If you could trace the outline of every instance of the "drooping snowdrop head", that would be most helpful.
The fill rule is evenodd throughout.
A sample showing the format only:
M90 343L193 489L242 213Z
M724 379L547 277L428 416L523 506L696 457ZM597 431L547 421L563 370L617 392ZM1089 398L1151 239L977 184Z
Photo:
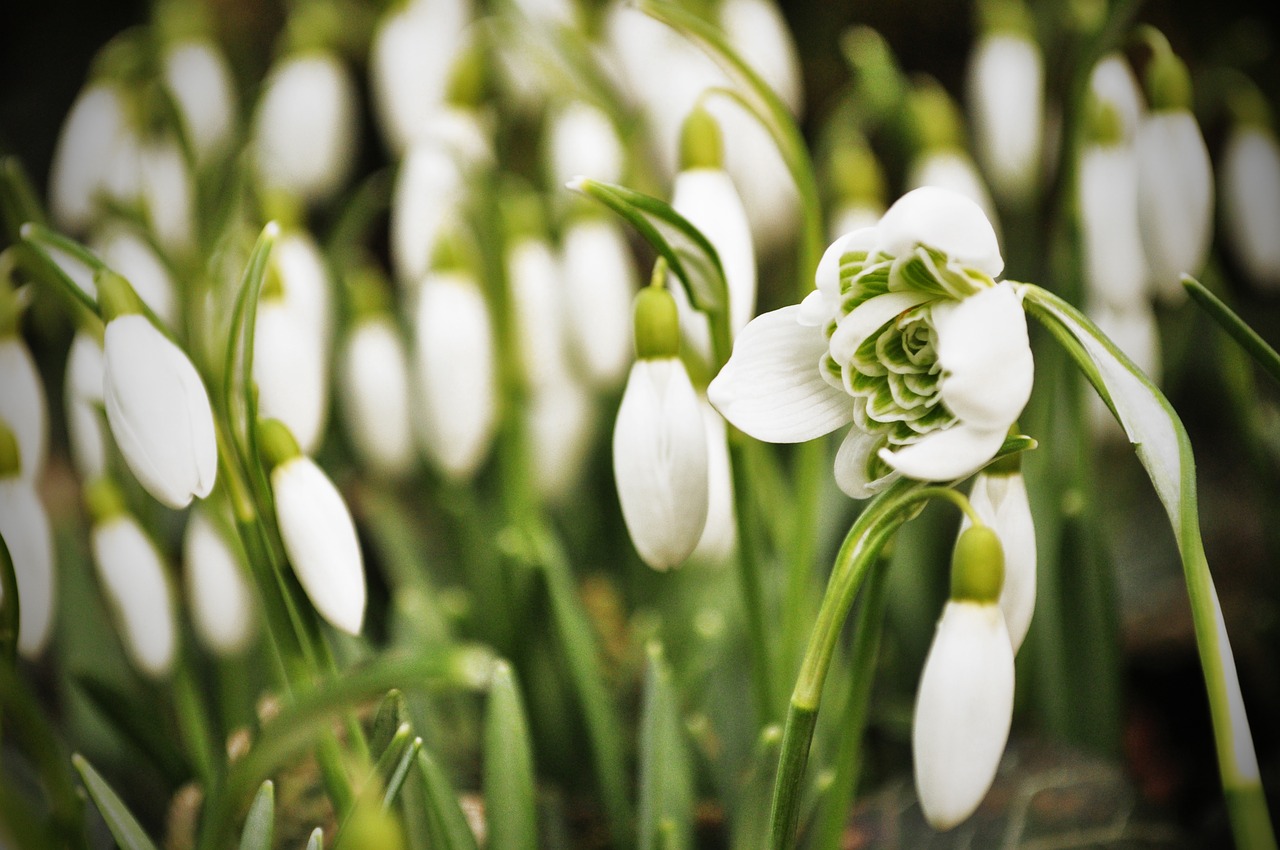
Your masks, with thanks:
M1012 284L993 281L1004 267L994 231L976 203L946 190L926 186L901 197L874 227L847 234L828 248L817 269L815 290L801 304L758 316L738 337L731 358L708 388L709 399L732 424L754 437L771 442L801 442L854 423L836 457L836 482L851 496L865 499L900 474L922 480L956 480L977 471L993 457L1030 395L1033 367L1021 297Z
M379 312L362 315L347 335L341 352L339 379L342 389L342 411L348 434L361 461L379 475L391 477L403 475L413 468L415 456L411 417L409 364L407 347L399 327L389 313Z
M0 349L0 417L14 433L21 456L21 477L28 482L35 482L44 470L48 452L49 424L46 394L35 360L19 332L17 324L20 307L7 289L7 283L0 280L0 287L6 287L0 295Z
M204 644L220 655L229 656L238 654L247 648L254 636L256 627L256 612L253 593L240 558L229 539L209 515L207 507L201 506L191 512L183 538L184 586L195 631Z
M6 421L0 416L0 537L5 545L16 582L20 610L19 615L17 648L24 658L33 659L41 654L51 635L55 609L54 547L52 531L48 516L32 482L21 475L22 464L17 436ZM0 600L4 599L4 588L0 586Z
M1237 123L1230 132L1222 150L1219 178L1221 216L1224 236L1245 273L1255 284L1272 292L1280 291L1280 240L1274 237L1280 230L1280 140L1263 113Z
M614 123L606 112L583 100L573 100L559 107L549 119L547 135L544 141L544 155L551 185L562 185L578 175L584 175L603 182L616 182L622 178L625 154Z
M625 235L615 221L598 216L592 212L571 221L563 232L560 258L565 292L567 344L579 370L593 386L612 389L623 381L632 352L633 332L631 318L631 303L639 286L635 262Z
M235 126L237 105L234 78L225 56L212 38L194 37L176 41L166 46L162 60L164 81L180 113L187 139L198 162L207 162L210 158L223 152L230 141Z
M113 82L103 80L88 84L77 96L66 116L53 154L49 189L51 212L59 225L73 232L84 232L98 214L100 197L118 151L132 134L126 116L126 98L120 87Z
M81 330L75 335L68 354L64 384L64 404L69 445L73 465L83 481L91 481L106 474L107 446L106 427L102 416L104 365L102 341L89 331Z

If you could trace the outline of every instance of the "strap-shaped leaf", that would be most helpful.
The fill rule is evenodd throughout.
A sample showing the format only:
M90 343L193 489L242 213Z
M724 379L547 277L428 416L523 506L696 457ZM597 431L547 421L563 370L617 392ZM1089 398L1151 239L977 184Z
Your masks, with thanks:
M375 714L370 741L370 752L373 757L381 759L408 721L407 703L402 692L394 687L386 693Z
M660 646L655 643L649 646L640 732L639 850L657 850L692 847L692 822L695 792L691 761L674 687Z
M77 753L72 756L72 763L80 775L88 794L102 815L113 837L123 850L156 850L155 845L146 834L135 817L111 787L82 755Z
M532 750L522 698L511 667L503 660L494 664L490 686L484 733L484 793L489 846L516 850L537 850L537 820L535 783Z
M1271 346L1251 327L1220 299L1194 278L1188 275L1183 275L1182 284L1194 301L1215 321L1261 366L1276 380L1280 382L1280 354Z
M249 809L239 842L239 850L270 850L273 838L274 816L274 787L271 780L267 780L262 783Z
M384 810L390 808L394 803L403 787L412 767L416 762L418 754L422 746L420 738L416 738L403 748L403 753L387 781L383 797L382 804ZM384 757L394 752L400 752L401 748L396 742L384 752ZM406 735L410 733L410 727L408 723L401 725L401 731Z
M431 846L451 850L478 850L475 837L459 805L457 796L451 784L439 765L422 746L418 738L417 764L425 789L428 808L428 830L431 837Z

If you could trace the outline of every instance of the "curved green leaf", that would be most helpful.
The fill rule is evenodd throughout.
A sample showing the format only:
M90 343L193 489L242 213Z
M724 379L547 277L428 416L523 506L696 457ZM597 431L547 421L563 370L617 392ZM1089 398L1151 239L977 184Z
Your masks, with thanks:
M17 589L17 581L11 556L6 542L0 534L0 662L12 667L16 660L17 646L20 624L20 601Z
M393 805L410 773L410 769L416 762L418 754L421 748L421 738L415 738L403 750L403 754L400 758L394 770L388 778L382 801L382 806L384 810ZM401 748L398 741L401 734L397 733L397 742L385 752L384 756L394 752L400 752ZM409 723L401 725L401 730L406 736L411 733Z
M431 846L451 850L478 850L476 839L459 805L456 793L443 771L426 750L421 747L421 740L417 739L417 763L426 793L428 809L428 831L432 839Z
M274 787L271 780L264 780L249 809L239 842L239 850L270 850L272 845L274 822Z
M489 846L516 850L537 850L537 812L532 748L522 699L510 665L503 660L494 664L490 686L484 734L484 793Z
M1280 354L1271 346L1239 316L1221 300L1194 278L1188 275L1183 275L1182 284L1194 301L1215 321L1261 366L1276 380L1280 382Z
M101 813L113 837L123 850L156 850L156 846L146 834L136 819L111 787L97 772L84 757L77 753L72 756L72 763L82 778L86 791Z

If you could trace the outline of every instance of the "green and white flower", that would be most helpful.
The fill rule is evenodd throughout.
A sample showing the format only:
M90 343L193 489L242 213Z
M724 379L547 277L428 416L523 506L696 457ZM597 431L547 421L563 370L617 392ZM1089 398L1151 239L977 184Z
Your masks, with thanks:
M829 247L818 267L815 290L802 303L758 316L738 336L731 358L709 387L709 398L726 419L747 434L768 442L802 442L854 423L835 461L837 482L848 495L865 499L901 474L921 480L950 480L973 474L993 457L1029 397L1034 372L1021 299L1013 284L994 282L1004 265L993 229L977 204L952 192L927 186L902 196L874 227L848 234Z

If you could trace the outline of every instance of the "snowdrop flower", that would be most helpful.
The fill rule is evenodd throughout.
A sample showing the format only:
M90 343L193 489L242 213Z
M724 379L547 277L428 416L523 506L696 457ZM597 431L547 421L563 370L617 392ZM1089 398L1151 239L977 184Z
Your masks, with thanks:
M157 678L168 675L176 656L178 640L173 597L169 574L155 545L135 519L125 508L119 491L109 480L101 479L89 487L86 496L91 517L91 549L102 589L120 631L124 648L132 664L145 675Z
M13 431L4 419L0 417L0 536L7 548L16 579L20 612L17 650L26 658L35 659L41 654L51 634L55 608L54 549L52 532L47 513L37 494L33 482L22 475L21 447ZM4 591L0 586L0 601Z
M162 59L162 71L165 84L172 96L180 114L186 136L198 162L204 162L223 151L230 142L235 123L236 97L233 77L225 56L213 40L206 38L189 38L166 45Z
M1093 98L1087 140L1081 153L1077 187L1085 277L1091 300L1119 309L1134 309L1146 300L1147 265L1139 226L1138 203L1138 167L1135 149L1122 138L1122 122L1116 109L1104 101Z
M50 172L49 200L55 223L74 234L85 231L99 211L98 201L108 174L120 148L131 134L126 117L125 95L116 84L104 80L88 84L77 96L66 116L54 150Z
M320 339L322 350L327 358L334 330L334 308L329 276L324 257L314 238L306 230L289 228L281 233L272 251L270 263L277 276L283 298L291 311L298 315L305 328Z
M429 269L437 241L449 218L457 209L462 200L465 185L463 168L447 148L430 141L418 143L411 148L400 165L393 190L390 215L391 258L397 279L411 286L417 286Z
M678 356L679 343L677 307L669 292L659 286L649 286L637 296L635 307L636 362L632 365L615 424L612 447L615 482L626 527L640 557L654 569L665 570L683 563L697 545L705 526L708 506L708 468L706 434L697 397L684 366Z
M477 282L465 271L450 269L430 272L421 285L414 321L415 339L414 362L420 444L431 462L453 479L465 479L473 475L487 455L497 421L497 385L494 334L488 306Z
M737 542L736 512L734 499L731 463L724 419L711 405L704 396L699 395L699 405L705 429L707 448L708 497L706 522L697 544L690 558L716 564L725 563L734 550Z
M336 54L318 50L286 56L278 60L267 76L254 117L252 144L259 181L265 186L285 191L307 201L321 201L331 196L344 183L353 164L357 139L357 93L349 72Z
M346 428L357 454L365 464L381 475L395 477L411 470L414 459L414 446L411 420L409 363L406 345L392 316L385 312L369 312L359 317L347 337L341 358L340 377Z
M216 476L217 454L212 413L206 389L188 357L139 312L137 296L122 277L108 272L98 279L99 302L106 325L104 335L104 399L109 427L131 471L154 498L174 509L184 508L193 497L203 498L210 493Z
M1139 224L1151 272L1150 281L1157 295L1168 302L1180 302L1185 296L1181 283L1181 274L1199 275L1204 265L1212 236L1213 208L1213 174L1209 154L1195 117L1191 112L1191 84L1185 65L1166 46L1152 61L1147 73L1151 109L1141 121L1135 142L1139 181Z
M1230 131L1221 155L1220 174L1222 222L1224 234L1245 272L1253 281L1274 291L1280 290L1280 240L1275 237L1280 231L1280 145L1273 130L1260 120L1235 125Z
M35 362L17 327L19 309L16 303L0 305L0 419L6 421L16 437L21 459L21 477L28 482L35 482L43 470L47 458L49 421L45 391ZM0 293L0 299L13 300L7 293ZM8 283L0 281L0 287L7 287Z
M778 5L768 0L725 0L720 4L719 15L720 23L729 41L742 57L748 57L753 67L793 113L798 113L803 102L801 65L796 47Z
M908 169L906 184L911 189L927 186L942 188L959 194L978 204L994 229L998 229L995 206L976 165L964 146L963 118L956 104L937 81L928 77L921 77L909 94L907 103L918 141L918 149Z
M240 559L228 540L207 515L207 509L202 506L193 510L186 526L183 542L184 573L186 596L196 633L209 648L220 655L229 656L238 654L246 648L254 636L256 626L254 597Z
M1093 97L1115 110L1118 123L1117 138L1130 142L1136 137L1145 109L1143 98L1138 82L1124 56L1116 52L1105 55L1097 62L1091 72L1089 82L1089 90Z
M571 220L562 234L561 255L568 344L588 382L599 388L613 388L621 382L631 358L633 336L631 306L638 284L635 262L624 234L615 222L592 212Z
M82 329L74 336L67 358L64 386L64 401L70 450L73 463L82 480L87 482L102 477L106 472L107 445L102 416L105 400L103 388L105 365L102 343L93 333Z
M835 459L837 482L848 495L864 499L901 474L917 479L942 481L968 476L993 457L1029 397L1034 369L1018 290L1010 283L993 282L1004 266L992 227L974 202L942 189L927 186L902 196L874 227L848 234L828 248L817 269L817 288L802 303L756 317L739 335L730 359L708 388L708 398L730 423L755 438L772 442L802 442L854 423Z
M1000 541L988 527L970 527L957 542L953 565L951 599L947 602L925 662L916 699L912 736L916 787L925 819L937 830L948 830L971 816L993 782L1011 725L1014 687L1014 650L1001 608L996 602L1001 587L1002 561Z
M146 240L131 228L122 224L112 224L97 234L89 246L106 265L129 281L134 290L145 304L170 328L175 327L178 319L178 303L176 286L166 264Z
M257 309L252 370L253 381L257 389L259 410L262 416L281 420L291 429L304 451L310 453L317 450L324 435L328 404L328 362L317 333L306 325L299 313L291 308L280 293L264 293Z
M357 635L361 630L366 604L366 592L362 554L351 514L343 498L331 480L311 458L301 453L286 426L277 420L265 420L259 423L259 443L269 470L277 521L286 553L300 583L320 615L332 625L348 634Z
M979 7L987 19L985 28L969 58L966 86L978 157L994 191L1001 197L1014 201L1025 201L1035 192L1039 176L1044 120L1044 63L1040 49L1034 39L1027 10L1016 0L1009 2L985 2Z
M514 332L527 387L534 387L563 379L569 370L563 317L564 311L562 286L559 265L552 248L545 238L536 232L538 211L532 210L528 213L514 212L515 216L526 216L530 221L515 224L515 230L528 230L532 232L512 234L509 238L505 261ZM534 197L510 200L512 207L535 205L539 202Z
M573 487L579 480L591 446L596 420L596 411L589 389L573 376L562 372L552 380L540 383L532 389L524 409L527 432L532 449L530 458L534 486L540 498L550 504L563 503L573 491Z
M586 101L573 100L558 108L548 121L548 136L544 143L546 167L551 185L563 185L579 174L603 182L617 182L622 176L625 154L615 126L608 114Z
M181 253L191 248L194 240L194 188L192 176L176 139L166 136L146 141L139 151L139 198L151 231L162 248L171 253Z
M996 533L1003 550L1004 579L998 602L1006 624L1015 655L1024 639L1034 612L1036 593L1036 543L1033 521L1024 480L1016 457L996 464L975 477L969 496L971 506L982 521ZM961 522L960 536L973 524L966 514Z

